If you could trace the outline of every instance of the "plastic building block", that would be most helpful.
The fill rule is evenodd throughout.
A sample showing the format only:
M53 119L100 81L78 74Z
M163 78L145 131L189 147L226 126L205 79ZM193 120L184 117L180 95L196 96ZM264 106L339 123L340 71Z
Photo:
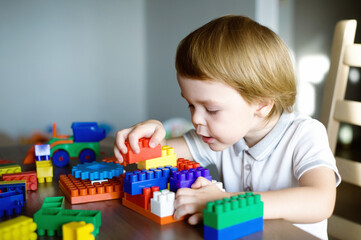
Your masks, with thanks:
M14 173L8 174L4 174L2 175L2 179L5 181L22 180L26 180L26 190L30 190L33 191L37 190L38 186L37 181L37 175L35 171L29 171L27 172Z
M51 161L52 160L47 160L43 161L36 161L36 167L38 182L40 183L44 183L46 179L46 182L52 182L53 176L53 167Z
M178 171L184 170L188 170L194 168L194 169L200 167L200 163L195 163L197 162L192 161L182 158L178 158L177 163L177 167Z
M91 234L94 230L94 228L93 224L89 223L87 224L83 221L79 222L73 222L67 223L62 225L63 239L64 240L93 240L96 238Z
M133 172L126 172L125 177L123 181L124 192L129 193L127 194L133 195L142 194L142 189L146 187L158 186L160 190L166 189L167 187L169 178L172 170L169 166L164 168L153 169L145 170L137 170Z
M174 148L167 146L163 146L162 149L162 153L161 157L150 159L140 162L137 163L137 168L140 169L148 169L160 167L171 166L176 167L177 165L177 157L175 153L174 152Z
M241 238L247 235L258 232L263 230L263 219L261 216L260 218L256 218L249 221L243 222L226 228L220 229L215 229L211 227L204 225L204 239L207 240L215 240L236 239Z
M89 163L79 164L72 168L72 175L76 178L81 178L82 180L89 179L92 181L95 180L111 179L111 178L120 176L123 172L123 166L119 165L119 164L103 162L93 162Z
M94 227L93 233L95 237L99 232L99 230L101 223L101 212L92 210L76 210L66 209L46 208L42 208L34 214L34 220L38 227L38 235L43 237L46 233L48 237L49 236L55 236L56 234L61 237L62 233L62 226L63 224L75 221L83 221L87 223L92 223Z
M85 180L77 179L70 174L68 175L60 175L59 187L66 197L71 204L75 204L91 202L108 200L121 198L123 195L123 191L122 186L123 176L116 177L100 184L98 183L91 184L90 180Z
M180 188L190 188L192 184L196 181L197 178L201 176L209 180L210 181L212 181L212 177L209 173L209 169L198 167L197 169L193 169L177 171L172 173L172 177L170 179L170 190L174 192L175 192Z
M16 173L21 172L21 167L17 164L7 164L3 165L0 165L0 176L2 176L2 174L11 173Z
M223 183L221 182L215 181L217 180L212 180L212 183L216 184L216 185L221 191L225 192L225 189L223 187Z
M106 132L104 128L100 128L96 122L74 122L71 127L73 130L74 138L74 142L98 142L102 140L106 137Z
M35 232L37 225L36 227L36 223L33 222L33 219L25 216L20 216L0 223L0 239L5 240L16 240L20 239L25 240L35 240L37 239L37 235Z
M155 192L153 193L153 197L150 201L151 207L151 211L152 213L161 217L172 216L174 212L175 208L174 209L175 194L174 192L170 192L168 189L164 189L166 190Z
M184 216L181 218L177 220L176 220L172 217L174 216L160 217L154 214L149 210L147 210L130 201L126 200L126 195L122 200L122 204L127 207L140 214L161 225L163 225L175 222L181 221L186 218Z
M23 162L23 164L34 164L36 160L35 155L35 146L32 146L28 151L25 158Z
M9 192L4 192L0 193L0 217L3 217L5 212L7 216L11 216L15 211L15 214L20 214L22 210L22 208L24 204L24 199L22 194L15 191L7 191Z
M94 183L96 183L100 184L104 182L108 182L108 179L104 179L102 180L95 180L91 181L92 186Z
M221 200L217 200L213 202L208 202L203 212L204 225L209 226L216 229L221 229L225 228L263 216L263 203L260 199L260 195L256 195L252 193L245 193L247 194L242 194Z
M143 193L141 194L135 195L131 195L127 193L123 193L126 195L126 199L131 202L147 210L151 209L150 208L150 200L153 196L153 193L158 191L159 193L159 187L157 186L152 186L151 188L147 187L142 189Z
M126 154L122 154L123 158L124 161L128 164L144 161L150 159L161 157L162 155L161 145L160 144L155 147L156 148L151 148L149 147L149 143L150 139L148 138L140 138L138 144L139 144L140 152L137 154L135 154L129 144L128 140L125 141L125 144L128 150Z
M43 144L39 145L35 145L35 156L37 161L44 160L50 160L50 145L48 144Z
M27 197L26 196L26 181L24 180L18 180L16 181L0 181L0 189L2 193L10 192L11 191L15 191L17 195L18 194L21 194L23 202L26 202Z
M58 197L47 197L45 198L41 208L54 208L63 209L65 204L64 197L65 196L60 196Z

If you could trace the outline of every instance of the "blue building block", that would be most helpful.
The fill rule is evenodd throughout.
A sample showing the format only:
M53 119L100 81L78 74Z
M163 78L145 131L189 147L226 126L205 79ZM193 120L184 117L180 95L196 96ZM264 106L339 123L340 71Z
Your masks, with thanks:
M166 189L168 184L169 179L171 172L176 170L176 168L166 167L162 168L153 169L145 170L138 170L131 172L125 173L125 177L123 181L123 191L131 195L135 195L142 194L142 189L146 187L158 186L160 190Z
M85 162L87 163L79 164L77 165L72 168L72 175L76 178L81 178L82 180L89 179L92 181L97 180L110 179L114 177L118 177L123 174L123 166L112 162Z
M23 202L26 202L26 181L24 180L20 180L16 181L0 181L0 191L3 193L13 191L17 192L15 193L17 194L21 194L23 199Z
M0 218L4 216L4 212L5 212L7 216L11 216L15 211L15 214L20 214L23 206L24 204L24 199L22 194L15 191L9 191L1 193L0 194Z
M37 161L44 160L50 160L50 156L51 152L50 144L43 144L41 145L35 145L35 156Z
M214 240L237 239L253 233L255 233L263 230L263 217L258 218L248 221L244 222L225 228L218 230L214 228L204 225L204 239L207 240Z
M192 184L196 181L197 178L201 176L209 180L210 181L212 181L212 177L209 173L209 169L199 167L195 169L184 170L173 172L172 176L170 179L170 190L174 192L175 192L180 188L190 188Z
M106 136L106 132L104 128L99 127L97 123L95 122L73 122L71 128L72 126L73 132L74 142L98 142L105 138Z

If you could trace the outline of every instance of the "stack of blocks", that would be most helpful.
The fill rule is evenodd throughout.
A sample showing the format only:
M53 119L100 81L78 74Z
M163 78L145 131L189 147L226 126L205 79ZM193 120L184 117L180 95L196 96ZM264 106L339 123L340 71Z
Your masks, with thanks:
M24 180L20 180L18 181L1 181L0 184L0 217L4 217L4 212L7 216L11 216L15 213L16 214L20 214L23 206L26 201L26 181Z
M40 183L48 182L52 182L53 176L53 167L52 163L50 159L50 146L49 144L46 144L42 145L35 145L36 168L36 169L38 181Z
M73 167L72 174L66 175L60 175L59 186L62 191L71 204L75 204L107 200L118 199L123 196L123 166L110 162L92 162L90 163L79 164Z
M236 239L263 230L263 202L261 202L260 195L249 193L246 194L235 196L221 200L217 200L213 202L208 202L206 207L203 211L204 227L204 238L207 240L230 239Z
M34 214L34 220L38 227L38 235L41 236L47 235L48 236L53 236L57 235L60 236L64 234L64 240L82 239L83 240L92 239L99 233L99 229L101 224L101 212L92 210L80 210L64 209L64 197L49 197L45 199L43 204L39 211ZM92 232L93 236L89 236ZM80 238L76 237L80 236Z

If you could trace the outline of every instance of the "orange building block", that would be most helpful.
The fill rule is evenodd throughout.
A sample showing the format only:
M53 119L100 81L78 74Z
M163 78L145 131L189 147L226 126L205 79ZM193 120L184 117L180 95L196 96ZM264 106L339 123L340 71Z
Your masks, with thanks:
M129 143L126 139L125 144L128 150L126 154L122 154L124 160L127 164L136 163L142 161L144 161L150 159L161 157L162 155L161 145L159 144L154 148L149 148L149 143L150 139L148 138L141 138L138 143L140 150L139 154L135 154L131 148Z
M182 221L186 218L184 217L183 217L177 220L176 220L172 217L174 216L160 217L154 214L149 210L147 210L130 201L126 199L126 195L124 196L122 200L122 204L127 207L140 214L144 216L161 225L163 225L180 221Z
M151 188L147 187L142 189L144 193L136 195L131 195L125 192L125 198L129 201L147 210L150 210L150 199L153 198L153 192L158 191L159 191L159 187L157 186L152 186Z
M60 175L59 186L61 190L65 196L71 204L75 204L100 201L122 198L123 194L123 175L110 179L106 182L98 183L91 184L90 179L83 180L76 178L70 174L66 175Z
M2 176L2 180L5 181L22 180L26 180L26 190L31 191L29 190L33 191L37 190L38 186L37 181L37 175L35 171L29 171L25 172L15 173L7 174L3 174Z
M195 169L198 167L200 167L200 164L193 161L188 160L183 158L178 158L177 163L177 167L178 171L184 170Z

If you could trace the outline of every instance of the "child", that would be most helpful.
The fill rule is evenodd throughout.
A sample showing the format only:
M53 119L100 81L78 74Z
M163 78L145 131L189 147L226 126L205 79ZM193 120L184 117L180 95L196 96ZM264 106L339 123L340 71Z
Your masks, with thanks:
M248 18L240 16L225 16L214 20L191 33L181 41L177 49L176 60L177 77L182 96L188 102L194 128L181 137L164 141L165 131L161 123L155 119L146 121L117 132L114 153L118 160L122 163L121 153L127 152L124 142L127 138L134 152L139 152L138 139L142 137L151 137L150 147L160 144L173 146L178 156L199 162L203 167L213 163L218 170L226 192L222 192L213 184L200 176L190 189L184 188L177 190L176 197L174 218L190 214L188 223L197 225L202 219L202 212L207 202L231 196L247 191L259 192L264 203L264 219L284 219L298 224L297 226L323 239L327 239L327 219L332 214L335 202L336 188L340 181L334 158L329 146L325 128L320 122L292 111L296 95L296 86L293 68L287 47L274 32Z

